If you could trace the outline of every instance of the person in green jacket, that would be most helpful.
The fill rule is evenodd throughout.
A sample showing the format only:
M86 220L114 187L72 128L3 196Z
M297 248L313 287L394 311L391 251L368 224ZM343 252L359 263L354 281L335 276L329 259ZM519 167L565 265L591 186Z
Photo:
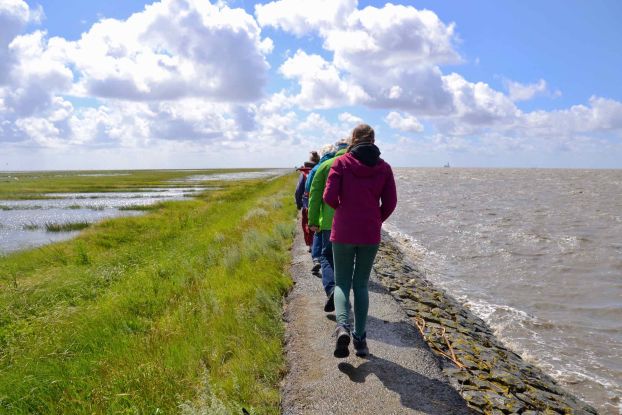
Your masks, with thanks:
M335 144L337 151L334 157L323 162L319 167L313 177L310 189L309 196L308 220L309 228L320 235L322 244L320 259L322 277L322 281L327 298L324 308L325 313L334 311L334 289L335 285L332 246L330 239L332 224L334 213L334 209L322 201L327 178L331 167L337 158L346 153L348 144L347 140L342 140Z

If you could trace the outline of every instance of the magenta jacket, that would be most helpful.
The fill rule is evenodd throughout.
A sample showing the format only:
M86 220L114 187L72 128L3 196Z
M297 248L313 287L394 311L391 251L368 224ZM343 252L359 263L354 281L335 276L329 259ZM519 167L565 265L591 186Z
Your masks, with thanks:
M377 156L381 153L373 144L377 155L370 160L364 157L355 157L354 153L358 154L355 149L339 158L334 162L329 173L323 198L326 203L335 209L330 241L334 242L350 244L379 244L381 237L381 225L393 212L397 203L397 193L393 174L390 165Z

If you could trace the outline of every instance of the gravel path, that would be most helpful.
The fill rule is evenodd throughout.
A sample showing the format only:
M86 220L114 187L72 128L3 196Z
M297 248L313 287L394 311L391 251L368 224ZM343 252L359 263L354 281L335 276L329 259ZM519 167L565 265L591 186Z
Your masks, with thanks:
M291 271L295 286L287 299L285 308L287 353L289 370L283 381L282 389L283 395L282 410L285 415L304 414L436 414L440 415L471 414L464 401L450 385L442 373L438 361L416 331L407 321L407 317L392 297L372 278L370 285L370 310L367 330L370 356L366 358L359 358L354 355L352 345L350 357L343 359L333 358L334 340L331 336L335 328L334 313L324 313L323 308L325 298L320 279L311 274L312 261L299 231L294 243Z

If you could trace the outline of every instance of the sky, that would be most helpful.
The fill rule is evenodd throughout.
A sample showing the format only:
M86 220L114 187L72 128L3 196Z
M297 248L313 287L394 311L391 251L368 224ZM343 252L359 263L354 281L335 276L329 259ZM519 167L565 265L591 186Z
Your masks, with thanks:
M544 2L517 0L432 0L384 2L364 0L298 0L252 1L164 0L153 3L135 0L0 0L0 170L291 167L301 164L312 150L346 137L359 122L372 125L383 158L396 167L438 167L446 164L468 167L622 168L622 3L618 0L548 0Z

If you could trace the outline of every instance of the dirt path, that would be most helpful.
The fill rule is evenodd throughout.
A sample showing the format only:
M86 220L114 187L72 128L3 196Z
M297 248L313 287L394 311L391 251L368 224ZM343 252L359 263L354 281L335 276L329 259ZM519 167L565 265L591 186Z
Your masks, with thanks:
M370 308L367 332L370 356L366 359L355 357L352 347L350 357L342 359L333 358L334 339L331 335L335 327L334 313L324 313L323 308L325 298L320 279L310 273L312 262L299 232L294 243L291 273L296 284L288 297L285 310L287 325L286 337L289 371L283 382L283 413L287 415L302 414L434 414L443 415L471 413L460 396L449 384L441 371L437 360L413 327L406 322L406 316L396 302L373 278L370 287Z

